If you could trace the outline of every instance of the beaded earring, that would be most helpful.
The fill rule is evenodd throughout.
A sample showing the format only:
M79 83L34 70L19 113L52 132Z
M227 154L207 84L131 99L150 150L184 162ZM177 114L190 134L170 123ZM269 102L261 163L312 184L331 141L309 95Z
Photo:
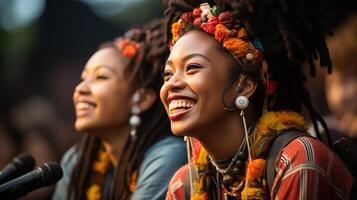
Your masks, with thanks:
M250 148L248 132L244 113L244 109L248 108L249 103L249 99L243 95L239 95L235 100L235 107L241 110L240 114L244 127L245 139L240 146L238 150L235 154L232 159L228 161L229 164L224 168L220 167L220 163L228 163L225 161L215 161L209 156L211 162L216 169L222 176L223 180L223 184L227 187L231 185L237 180L242 179L245 169L244 170L245 165L245 161L248 155L248 161L251 161ZM241 90L241 86L242 78L236 90L238 94ZM235 193L233 192L227 192L227 195L232 195ZM238 188L233 188L234 190Z
M241 95L235 99L235 104L237 108L241 110L240 115L241 116L244 128L246 144L248 149L249 162L251 160L250 149L250 147L248 133L245 117L244 109L248 107L249 103L249 99L245 96ZM239 85L238 86L239 88Z
M131 127L130 135L131 135L132 140L136 140L137 136L137 129L140 124L141 124L141 120L139 115L140 113L140 109L138 105L138 103L140 100L140 94L137 90L132 97L133 105L131 109L131 114L132 114L129 120L129 123Z
M243 125L244 126L245 140L248 150L248 156L250 162L251 160L250 150L249 137L246 123L244 109L246 109L247 108L249 104L249 100L246 96L242 95L239 95L235 100L235 106L239 109L241 110L240 115L242 119ZM241 77L237 86L236 91L238 93L240 93L242 88L242 86L241 86L245 78L245 76L241 76Z

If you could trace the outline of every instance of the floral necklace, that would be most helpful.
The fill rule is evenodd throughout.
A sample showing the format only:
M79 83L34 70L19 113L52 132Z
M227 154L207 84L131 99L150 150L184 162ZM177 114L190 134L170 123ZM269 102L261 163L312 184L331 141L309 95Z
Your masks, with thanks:
M91 184L87 190L86 195L86 199L89 200L101 200L103 197L103 193L102 191L104 184L105 179L109 169L113 166L113 165L110 159L110 154L102 147L99 151L97 160L93 163L91 179ZM129 191L133 193L136 189L136 185L137 181L138 173L139 172L135 171L131 174L129 185Z
M110 157L109 153L104 150L104 148L101 148L98 153L98 157L96 161L93 164L92 170L93 172L91 176L91 183L92 183L87 190L86 195L86 199L89 200L98 200L102 199L102 186L104 185L105 177L109 168L111 164Z
M298 131L306 132L307 128L304 119L298 113L287 111L280 111L278 112L267 112L261 117L256 125L256 127L249 139L250 139L252 160L246 164L245 172L241 178L236 180L228 187L222 184L221 185L223 194L225 199L244 199L242 200L256 199L263 200L267 194L266 181L264 176L264 172L266 164L266 161L263 155L269 150L269 145L277 135L289 129L294 129ZM198 172L207 171L209 164L208 152L200 145L197 145L192 159L195 167ZM208 191L204 182L205 177L198 175L194 182L191 200L205 200L209 198Z

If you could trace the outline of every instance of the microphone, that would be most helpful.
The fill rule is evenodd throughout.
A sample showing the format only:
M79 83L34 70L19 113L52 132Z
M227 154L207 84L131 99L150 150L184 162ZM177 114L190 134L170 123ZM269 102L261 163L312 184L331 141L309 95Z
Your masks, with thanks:
M46 163L31 172L30 172L15 179L4 184L0 185L0 196L2 200L2 198L11 199L15 199L24 196L29 192L37 189L43 187L52 185L62 178L63 172L60 166L56 163Z
M28 154L21 154L17 156L8 164L0 171L0 184L2 184L17 177L26 173L32 170L35 164L35 162L32 156Z

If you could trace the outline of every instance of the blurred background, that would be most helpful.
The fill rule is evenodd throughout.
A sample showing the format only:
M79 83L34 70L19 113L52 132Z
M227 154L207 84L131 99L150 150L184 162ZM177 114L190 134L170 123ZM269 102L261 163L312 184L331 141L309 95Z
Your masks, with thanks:
M75 116L72 101L72 96L75 86L79 81L81 72L87 60L96 50L101 43L112 40L123 33L129 26L143 25L152 19L162 17L163 9L159 0L11 0L0 0L0 152L0 169L20 152L27 152L34 156L37 166L49 161L59 161L63 153L79 139L80 135L74 131L73 125ZM31 194L26 199L49 199L51 191L47 189Z
M120 35L129 27L135 25L143 25L152 19L162 16L163 8L161 4L162 0L0 0L0 169L14 157L21 152L27 152L33 155L38 165L50 161L59 161L63 153L79 139L80 135L75 132L73 127L74 119L74 113L72 103L72 94L75 86L79 80L81 71L87 60L102 42L109 41ZM332 20L336 38L328 38L330 51L335 67L336 75L326 77L319 69L315 79L308 78L307 85L313 91L312 98L319 112L336 124L336 130L352 137L356 136L357 116L357 72L357 24L356 1L348 0L327 0ZM45 189L34 193L23 199L49 199L52 189Z

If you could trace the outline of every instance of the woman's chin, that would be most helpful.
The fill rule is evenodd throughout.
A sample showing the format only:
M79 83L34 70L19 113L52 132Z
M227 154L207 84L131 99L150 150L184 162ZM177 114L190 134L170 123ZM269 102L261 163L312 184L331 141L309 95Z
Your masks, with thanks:
M90 124L86 123L82 121L77 120L75 123L75 127L74 125L75 130L79 133L87 133L92 129Z
M172 129L172 133L176 136L187 136L184 132L180 132L174 131Z
M188 137L194 136L193 131L188 129L188 128L181 127L171 126L172 133L176 136L190 136Z

